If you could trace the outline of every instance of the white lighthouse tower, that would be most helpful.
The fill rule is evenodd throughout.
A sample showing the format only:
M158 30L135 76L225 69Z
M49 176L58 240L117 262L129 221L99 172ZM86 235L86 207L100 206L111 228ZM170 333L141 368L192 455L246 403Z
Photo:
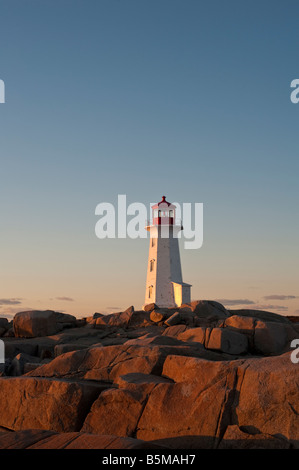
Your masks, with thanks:
M148 222L146 228L150 233L150 241L147 274L145 301L145 305L153 303L160 307L174 308L191 301L190 295L191 285L183 282L182 277L178 238L178 234L183 228L180 220L177 224L175 214L176 206L166 201L166 197L164 195L161 201L152 207L152 223Z

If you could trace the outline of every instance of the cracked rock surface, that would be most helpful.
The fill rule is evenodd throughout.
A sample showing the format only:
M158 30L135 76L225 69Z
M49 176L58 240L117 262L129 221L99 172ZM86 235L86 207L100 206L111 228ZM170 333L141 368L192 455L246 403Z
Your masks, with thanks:
M209 301L195 301L176 309L164 309L159 317L159 309L155 304L145 312L130 307L126 311L106 316L99 314L78 321L71 316L60 316L52 311L18 314L15 323L16 336L12 334L9 322L2 319L6 359L0 370L0 448L172 448L176 449L217 448L299 448L299 365L291 361L291 341L299 337L298 323L293 323L286 317L271 313L251 310L227 311L220 303ZM167 319L176 318L176 324L169 326Z

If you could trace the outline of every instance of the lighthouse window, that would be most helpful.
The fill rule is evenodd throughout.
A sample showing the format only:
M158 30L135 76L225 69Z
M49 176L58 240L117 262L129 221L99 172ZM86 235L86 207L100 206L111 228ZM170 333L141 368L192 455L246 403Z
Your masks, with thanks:
M155 245L155 239L153 236L151 246L154 247Z
M161 217L161 210L159 210L158 213L158 217Z
M154 286L149 286L148 297L151 298L152 297L153 287Z
M169 213L169 217L172 218L173 216L173 210L170 210Z
M154 268L154 260L150 260L150 272L152 272Z

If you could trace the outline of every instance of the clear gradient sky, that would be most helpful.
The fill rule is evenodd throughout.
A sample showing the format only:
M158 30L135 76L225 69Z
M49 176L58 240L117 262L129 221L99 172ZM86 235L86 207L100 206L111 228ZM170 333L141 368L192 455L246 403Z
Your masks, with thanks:
M169 201L204 203L204 244L200 250L181 250L184 281L192 283L192 299L219 299L232 308L260 308L284 314L299 314L298 238L299 106L290 102L290 82L299 76L299 4L297 0L42 0L0 0L0 77L6 84L6 103L0 106L0 316L7 316L26 309L56 309L81 316L124 309L130 305L140 308L144 299L148 245L148 240L98 240L95 235L95 206L101 202L117 202L117 194L126 194L128 203L138 201L147 205L166 195Z

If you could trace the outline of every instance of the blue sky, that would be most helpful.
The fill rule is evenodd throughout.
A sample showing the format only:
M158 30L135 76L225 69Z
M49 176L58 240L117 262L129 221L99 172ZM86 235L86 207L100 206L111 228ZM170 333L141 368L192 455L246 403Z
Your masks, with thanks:
M164 193L171 202L204 202L204 243L201 250L181 250L184 279L193 285L192 298L227 299L227 304L255 306L286 314L299 311L298 268L298 138L299 106L290 102L290 82L299 76L298 58L299 42L298 18L299 5L296 0L228 1L216 0L84 0L0 0L0 77L6 84L6 103L0 105L0 260L0 305L0 314L8 314L24 308L53 308L81 315L134 305L137 309L143 304L148 244L148 240L98 240L94 233L96 205L101 202L116 202L118 194L127 194L128 203L138 201L146 204L160 200Z

